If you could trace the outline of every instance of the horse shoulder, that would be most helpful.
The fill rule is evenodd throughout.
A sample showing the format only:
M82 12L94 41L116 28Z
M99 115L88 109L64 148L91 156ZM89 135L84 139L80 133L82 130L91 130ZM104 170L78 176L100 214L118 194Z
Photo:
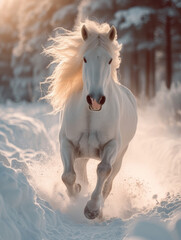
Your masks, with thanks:
M122 92L126 95L132 105L136 110L137 106L136 100L132 92L126 87L124 85L120 85L120 88Z
M130 90L124 86L122 85L119 86L121 97L121 123L120 121L121 125L120 127L121 131L122 146L127 146L133 137L135 133L137 126L137 111L136 100L134 96Z

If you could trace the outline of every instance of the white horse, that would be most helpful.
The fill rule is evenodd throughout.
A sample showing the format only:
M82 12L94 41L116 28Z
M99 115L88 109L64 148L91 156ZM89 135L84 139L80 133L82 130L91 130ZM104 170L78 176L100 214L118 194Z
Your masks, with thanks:
M62 179L67 188L68 194L71 197L76 196L81 190L81 184L76 181L88 182L86 169L86 165L89 158L100 159L97 169L97 183L89 201L85 207L84 214L89 219L94 219L100 215L104 201L108 196L111 190L113 181L120 169L123 157L128 147L129 143L135 134L137 123L137 114L135 98L129 90L118 82L117 75L117 69L120 64L120 60L119 55L121 47L117 41L117 35L115 27L111 27L107 24L99 24L92 21L86 20L84 24L82 23L72 31L64 31L64 33L53 39L54 44L46 49L46 53L54 57L54 63L58 63L54 71L48 80L50 83L49 92L46 98L50 100L55 112L57 112L63 109L63 114L60 133L59 137L61 157L64 168Z

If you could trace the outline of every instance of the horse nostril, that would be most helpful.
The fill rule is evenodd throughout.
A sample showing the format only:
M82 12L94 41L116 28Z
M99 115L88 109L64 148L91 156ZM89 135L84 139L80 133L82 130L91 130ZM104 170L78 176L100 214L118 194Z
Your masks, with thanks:
M106 98L107 97L103 96L99 99L99 103L102 105L105 103L106 99Z
M87 95L86 99L89 105L93 104L92 103L91 96L89 95Z

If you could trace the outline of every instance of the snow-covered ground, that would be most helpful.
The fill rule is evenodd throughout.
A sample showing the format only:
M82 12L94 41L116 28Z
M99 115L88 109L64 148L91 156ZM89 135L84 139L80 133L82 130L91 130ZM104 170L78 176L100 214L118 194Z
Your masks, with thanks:
M65 188L61 180L62 165L59 154L58 135L59 125L57 116L47 115L51 110L49 106L43 103L29 104L24 103L20 104L9 103L0 106L0 240L57 240L66 239L83 240L87 239L152 240L181 240L181 85L174 88L169 92L163 88L152 102L148 104L139 102L139 121L137 133L125 156L122 168L115 180L113 189L104 206L104 218L101 222L97 220L91 221L86 219L83 214L84 207L94 186L96 177L95 170L97 162L91 159L88 169L90 188L83 192L78 199L70 201L66 194Z

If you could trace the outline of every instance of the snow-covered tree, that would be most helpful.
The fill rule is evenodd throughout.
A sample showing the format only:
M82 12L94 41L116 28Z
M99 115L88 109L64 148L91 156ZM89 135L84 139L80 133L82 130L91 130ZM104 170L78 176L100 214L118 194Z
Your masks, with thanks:
M0 13L1 17L0 28L0 35L1 39L0 44L0 85L1 99L8 98L17 101L23 100L32 101L40 97L40 87L39 85L40 81L44 80L48 73L47 66L49 63L49 59L42 55L43 48L48 44L47 41L49 37L53 34L53 30L58 27L64 27L70 30L73 26L77 11L78 1L70 0L39 0L41 1L31 0L28 1L24 0L2 0L0 3Z

